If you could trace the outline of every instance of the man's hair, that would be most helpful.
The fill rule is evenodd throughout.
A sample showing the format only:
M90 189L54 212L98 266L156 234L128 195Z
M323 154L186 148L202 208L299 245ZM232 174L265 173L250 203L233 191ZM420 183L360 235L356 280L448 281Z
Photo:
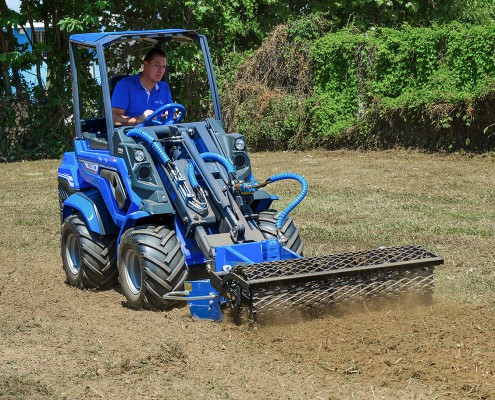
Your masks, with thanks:
M165 52L162 50L158 48L153 48L147 52L145 56L143 61L145 61L149 62L156 56L164 57L166 58L167 57Z

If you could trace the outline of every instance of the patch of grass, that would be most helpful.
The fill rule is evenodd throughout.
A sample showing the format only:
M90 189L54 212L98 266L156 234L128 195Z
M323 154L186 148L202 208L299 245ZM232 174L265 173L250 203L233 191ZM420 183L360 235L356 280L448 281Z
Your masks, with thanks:
M44 398L49 399L53 398L53 393L45 384L39 381L32 380L31 378L24 376L9 376L0 374L0 398L6 400L37 399L42 399Z
M158 366L167 365L165 366L178 365L182 368L188 364L188 357L182 346L179 342L171 342L169 343L162 343L159 348L153 353L145 357L135 360L128 357L120 361L120 371L124 373L126 372L144 370Z
M284 171L292 171L305 176L309 184L309 195L291 214L300 230L305 244L305 255L309 256L395 245L418 244L445 258L445 265L436 268L436 296L440 299L456 298L469 303L493 303L495 280L493 269L495 253L491 250L495 225L495 203L493 199L493 178L491 172L495 162L495 157L490 154L477 156L425 154L414 151L395 150L378 152L324 151L271 153L257 153L250 155L256 177L263 180L269 175ZM281 196L281 201L274 203L274 208L281 210L297 195L299 188L296 183L282 184L268 186L267 191Z
M183 348L181 344L177 342L172 342L168 343L164 343L160 345L160 350L154 358L165 364L172 362L178 362L186 364L188 359L187 355Z

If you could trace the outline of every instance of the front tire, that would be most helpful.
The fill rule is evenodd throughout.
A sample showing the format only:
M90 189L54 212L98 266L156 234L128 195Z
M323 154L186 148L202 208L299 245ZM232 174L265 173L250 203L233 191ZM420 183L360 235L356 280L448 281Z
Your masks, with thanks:
M162 299L162 296L172 291L181 290L188 275L188 271L179 241L177 240L175 232L163 226L148 225L131 228L122 235L119 247L119 258L118 263L119 279L123 293L127 300L130 307L136 309L164 310L174 306L176 302Z
M287 239L285 246L292 251L299 255L303 255L303 243L300 237L299 231L291 217L287 216L286 217L283 222L281 232ZM265 238L266 239L277 239L277 230L276 223L279 213L274 210L269 210L260 213L258 223L260 230Z
M78 215L71 215L65 219L61 229L61 254L63 262L63 267L66 274L68 283L73 286L80 288L93 289L104 289L113 285L117 280L116 255L116 237L99 235L89 230L85 221Z

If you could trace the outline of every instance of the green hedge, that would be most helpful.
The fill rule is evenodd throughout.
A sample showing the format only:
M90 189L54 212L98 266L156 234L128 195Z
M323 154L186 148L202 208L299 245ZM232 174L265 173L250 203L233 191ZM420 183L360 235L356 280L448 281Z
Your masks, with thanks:
M56 97L42 101L34 101L28 97L20 97L14 101L5 97L0 99L0 113L3 117L0 126L0 161L31 160L45 158L57 158L65 150L72 147L72 140L73 128L70 104Z
M479 150L493 149L494 143L489 126L494 122L493 112L483 103L492 101L493 85L495 78L495 25L464 27L453 23L447 26L424 28L383 29L371 30L365 33L346 30L326 35L315 42L311 56L312 69L314 73L314 93L307 101L306 105L310 120L309 129L317 136L322 136L328 143L337 145L343 141L357 145L397 142L401 144L453 149L463 148ZM403 128L404 123L416 124L417 130L413 127ZM484 110L484 114L477 113L477 109ZM399 128L402 132L388 132ZM412 137L404 136L406 130ZM422 135L430 136L427 141Z

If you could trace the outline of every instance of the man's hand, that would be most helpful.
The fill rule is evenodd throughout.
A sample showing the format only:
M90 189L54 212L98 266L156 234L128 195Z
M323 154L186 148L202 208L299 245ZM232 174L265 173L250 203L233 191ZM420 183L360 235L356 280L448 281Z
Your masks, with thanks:
M142 122L144 122L148 116L152 114L153 112L154 111L147 109L149 110L145 110L141 116L138 118L142 119Z
M125 111L121 109L113 107L112 110L113 119L115 124L126 125L135 125L139 124L144 123L147 117L154 112L151 110L145 110L141 116L137 117L129 117L123 114Z

